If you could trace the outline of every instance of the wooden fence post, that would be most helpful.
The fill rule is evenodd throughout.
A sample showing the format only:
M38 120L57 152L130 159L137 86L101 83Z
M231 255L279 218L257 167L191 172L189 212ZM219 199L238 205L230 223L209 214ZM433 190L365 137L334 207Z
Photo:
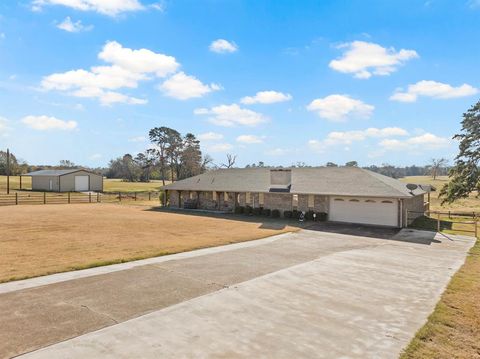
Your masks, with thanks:
M97 191L97 203L101 202L100 201L100 195Z
M71 192L68 192L68 204L72 203L71 202Z
M43 204L46 204L46 192L44 192L43 200Z
M15 204L18 205L18 194L16 191L15 196Z
M440 224L440 213L437 213L437 232L440 232L441 227Z
M121 203L121 192L119 192L119 200Z
M149 190L148 195L148 199L150 202L151 198L151 193Z
M92 203L92 199L91 192L89 192L89 203Z
M134 200L137 201L137 192L134 192Z
M474 216L475 235L475 238L478 238L478 222L476 218Z

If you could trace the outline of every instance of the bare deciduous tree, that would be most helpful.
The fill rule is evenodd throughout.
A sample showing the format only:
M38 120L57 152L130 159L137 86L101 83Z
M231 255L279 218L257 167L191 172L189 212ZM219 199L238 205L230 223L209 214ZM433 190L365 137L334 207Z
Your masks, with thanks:
M227 154L227 162L226 164L222 164L221 167L226 168L233 168L233 167L235 164L237 156L232 154Z
M432 177L435 180L437 176L440 169L448 164L448 160L444 158L440 158L438 159L431 159L430 164L428 167L428 171L429 173Z

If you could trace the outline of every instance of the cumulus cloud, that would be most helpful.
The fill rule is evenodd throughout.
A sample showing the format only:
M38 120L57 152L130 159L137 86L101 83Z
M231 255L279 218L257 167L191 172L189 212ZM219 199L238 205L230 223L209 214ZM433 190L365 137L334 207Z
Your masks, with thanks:
M218 53L232 53L238 51L238 46L233 42L228 41L224 39L217 39L211 43L209 47L210 51Z
M340 45L339 48L344 49L344 53L340 58L333 60L329 63L329 67L339 72L353 74L355 78L364 79L370 78L373 75L384 76L396 71L400 65L402 65L407 61L418 57L417 51L402 49L398 52L393 48L385 48L377 44L363 41L355 41L353 42Z
M44 115L38 116L30 115L22 118L21 122L27 126L35 130L43 131L50 130L63 130L68 131L73 130L77 128L77 122L72 120L67 121L63 120L57 118Z
M347 95L332 94L326 97L313 100L307 107L307 110L318 113L317 114L322 118L332 121L340 122L352 118L369 118L372 114L374 107L359 100L354 99Z
M268 104L287 101L291 100L292 96L289 94L285 94L281 92L273 91L261 91L257 92L255 96L247 96L242 98L240 102L244 104L254 104L258 103L263 104Z
M222 134L213 132L209 132L201 134L200 134L196 137L201 141L212 141L219 140L223 139L224 136Z
M368 128L364 130L343 131L338 131L330 132L323 140L310 140L307 145L312 149L319 152L323 152L329 147L339 145L349 145L355 142L365 141L370 138L380 138L397 137L408 136L409 134L407 130L397 127L388 127L384 128Z
M228 143L214 143L216 144L211 144L206 146L206 151L211 152L217 152L215 153L222 152L226 152L232 149L233 147L234 146Z
M44 6L55 5L59 5L71 8L75 10L84 11L92 11L100 13L104 15L111 16L113 17L125 12L138 11L146 8L137 0L33 0L31 4L32 11L41 11Z
M380 142L380 146L385 150L408 151L413 151L422 149L425 150L434 150L447 147L451 144L450 139L444 137L440 137L436 135L429 133L425 133L418 136L411 137L407 139L403 140L393 139L385 139Z
M102 104L107 105L118 102L130 104L146 104L146 100L128 96L114 91L123 88L137 88L139 81L148 80L151 73L159 77L164 77L176 71L179 65L174 57L156 53L147 49L132 50L124 47L116 41L106 42L98 57L111 65L105 66L95 66L88 70L80 69L54 74L44 77L41 84L43 89L65 91L72 96L98 98Z
M469 84L465 84L455 87L444 83L433 81L422 80L414 84L409 85L406 91L399 90L389 98L392 100L402 102L415 102L420 96L429 97L437 99L446 99L470 96L476 94L480 91Z
M253 135L241 135L236 138L236 140L237 142L247 144L256 144L263 143L263 137L261 137Z
M199 80L196 77L187 75L183 72L179 72L174 75L165 81L160 85L160 89L164 92L166 96L182 100L201 97L208 93L218 90L222 87L216 84L204 84Z
M263 114L247 109L242 108L237 104L232 104L230 105L221 105L213 107L209 109L205 108L199 108L194 110L194 114L199 115L208 115L211 123L221 126L231 127L236 125L255 126L267 121L267 119Z
M89 31L93 29L93 25L89 25L87 26L83 25L81 21L79 20L75 22L74 23L68 15L63 21L55 26L58 28L65 31L74 33L76 32Z

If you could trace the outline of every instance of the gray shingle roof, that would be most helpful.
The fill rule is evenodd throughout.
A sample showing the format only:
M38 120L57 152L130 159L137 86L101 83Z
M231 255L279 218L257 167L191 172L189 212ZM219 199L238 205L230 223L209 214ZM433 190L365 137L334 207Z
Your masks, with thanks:
M83 170L84 172L85 170L78 168L74 168L76 169L55 170L40 170L28 173L23 176L59 176ZM90 171L85 171L88 172Z
M292 168L290 193L299 194L311 194L357 196L389 197L406 198L425 193L420 187L412 192L406 188L406 184L398 180L356 167L318 167L316 168ZM269 192L271 187L270 180L270 169L266 168L224 169L212 171L196 176L175 182L164 187L168 190L177 190L233 192Z

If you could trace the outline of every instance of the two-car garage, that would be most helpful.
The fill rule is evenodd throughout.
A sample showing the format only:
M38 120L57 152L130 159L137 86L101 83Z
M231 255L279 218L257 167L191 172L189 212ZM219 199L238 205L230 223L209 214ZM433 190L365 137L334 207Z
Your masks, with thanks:
M376 225L391 226L400 226L399 219L399 203L397 199L385 198L381 198L349 197L331 196L329 206L329 220L337 222L359 223Z

